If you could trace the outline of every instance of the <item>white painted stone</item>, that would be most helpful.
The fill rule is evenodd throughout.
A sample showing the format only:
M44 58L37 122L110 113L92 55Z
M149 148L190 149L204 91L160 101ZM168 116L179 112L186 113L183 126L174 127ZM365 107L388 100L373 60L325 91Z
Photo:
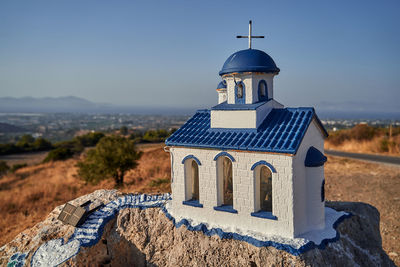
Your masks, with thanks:
M260 126L271 110L275 108L283 108L283 105L278 102L274 100L270 100L257 108L256 110L211 110L211 128L237 128L254 129Z
M258 86L260 81L263 80L267 83L268 98L271 99L273 98L273 79L276 74L266 73L237 73L233 75L230 74L223 77L227 84L227 104L235 104L235 82L243 82L245 86L245 104L251 104L261 101L258 97Z

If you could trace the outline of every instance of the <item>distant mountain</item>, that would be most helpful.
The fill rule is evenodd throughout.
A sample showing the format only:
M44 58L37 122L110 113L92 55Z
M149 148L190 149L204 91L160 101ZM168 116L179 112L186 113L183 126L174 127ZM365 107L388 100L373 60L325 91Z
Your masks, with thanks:
M87 112L94 111L102 107L101 105L91 102L85 99L72 96L65 97L60 97L56 98L48 97L42 98L24 97L20 98L6 97L0 97L0 112L16 113L25 112L80 112Z
M0 121L0 133L4 133L21 132L26 132L27 130L20 127L16 126L6 123L1 123Z
M122 106L107 104L95 103L85 99L73 96L67 96L65 97L46 97L42 98L26 97L17 98L11 97L0 97L0 113L77 113L121 113L144 114L164 114L168 115L175 114L180 114L185 115L193 113L196 109L180 108L154 107Z

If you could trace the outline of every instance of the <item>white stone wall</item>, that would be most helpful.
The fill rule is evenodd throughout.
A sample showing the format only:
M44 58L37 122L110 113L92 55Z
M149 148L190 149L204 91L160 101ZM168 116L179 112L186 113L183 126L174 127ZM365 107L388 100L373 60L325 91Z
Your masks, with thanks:
M245 103L250 104L255 103L259 101L258 96L258 85L259 81L264 80L266 81L268 89L268 97L273 99L273 79L276 74L266 73L239 73L234 75L235 80L232 75L228 75L223 77L227 84L227 104L235 104L235 82L243 82L245 86Z
M211 110L211 128L257 128L264 120L269 113L273 108L283 108L283 105L274 100L270 100L255 110Z
M294 183L294 209L295 231L295 235L299 235L313 229L323 228L325 224L324 202L321 202L321 185L324 178L323 166L319 167L305 167L305 160L308 149L313 146L323 153L324 151L324 137L314 118L308 128L301 144L296 154L293 159L293 169L295 170L293 179Z
M220 104L226 101L227 101L227 90L225 89L219 89L217 90L218 94L218 104Z
M293 173L291 156L266 153L256 153L233 151L226 151L236 159L232 162L233 174L233 206L238 212L237 214L214 210L214 207L218 205L217 196L217 163L213 158L222 151L218 150L176 147L171 147L170 152L174 159L172 168L173 172L172 195L172 213L179 218L186 218L206 223L213 227L228 227L270 234L275 234L287 237L294 237L293 212L293 198L292 175ZM274 220L254 217L249 214L255 211L255 175L251 168L253 164L264 159L273 166L277 172L272 174L273 206L273 213L278 219ZM189 155L193 155L199 159L201 163L199 167L199 198L203 208L189 206L181 204L185 199L185 174L184 165L181 160Z
M256 128L257 126L256 110L211 110L211 128Z
M252 86L253 94L253 100L252 98L253 103L257 102L259 101L258 96L258 87L259 81L264 80L266 81L268 90L268 97L269 99L273 98L273 79L275 75L276 74L266 73L253 73L252 75L253 83L252 81L253 87Z

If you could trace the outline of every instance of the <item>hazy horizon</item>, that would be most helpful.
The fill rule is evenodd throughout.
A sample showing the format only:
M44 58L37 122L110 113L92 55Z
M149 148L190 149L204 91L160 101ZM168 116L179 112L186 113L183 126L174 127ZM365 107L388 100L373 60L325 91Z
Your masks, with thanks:
M118 1L114 2L102 1L37 1L0 1L0 97L48 97L77 96L94 102L125 106L165 107L178 108L205 108L215 105L217 101L216 86L220 80L218 73L224 62L232 52L248 48L246 40L237 40L234 36L247 33L248 20L253 19L253 34L266 35L265 39L255 40L253 46L268 53L275 61L281 72L274 80L274 98L286 106L315 106L319 108L361 108L370 112L398 112L400 95L400 51L400 24L397 17L400 6L399 1L327 2L315 1L284 3L249 2L246 6L233 3L227 5L223 2L192 2L180 1L165 3Z

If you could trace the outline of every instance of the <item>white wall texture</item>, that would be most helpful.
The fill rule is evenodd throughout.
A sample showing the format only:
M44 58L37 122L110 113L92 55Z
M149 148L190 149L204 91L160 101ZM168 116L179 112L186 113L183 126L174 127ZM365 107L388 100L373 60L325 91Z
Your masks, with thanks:
M236 162L232 162L233 172L233 207L239 212L236 214L214 210L214 206L218 206L217 195L217 163L213 158L221 151L217 150L177 147L171 147L170 152L174 159L172 168L173 182L171 185L172 191L172 207L171 211L174 216L191 219L204 222L216 227L228 227L269 234L275 234L287 237L294 237L293 212L293 196L292 177L293 173L291 156L266 153L254 153L234 151L226 151L235 158ZM255 175L251 168L253 164L261 160L264 160L273 165L278 173L272 173L273 203L273 213L277 218L277 220L266 219L250 216L250 213L255 211ZM193 155L199 159L201 163L199 170L200 203L203 204L203 208L194 207L181 204L187 198L185 192L185 171L182 162L183 158L188 155Z
M255 110L211 110L211 128L257 128L264 120L269 113L273 108L283 108L283 105L278 102L274 100L270 100Z
M218 104L222 103L226 101L227 101L227 90L225 89L219 89L217 90L218 94Z
M294 204L295 236L309 231L313 229L319 229L325 227L325 214L324 209L325 203L321 201L321 185L324 178L324 167L304 167L305 160L308 149L313 146L323 153L324 151L324 137L315 120L313 119L296 154L293 159L293 169L295 170L293 176L294 200Z
M267 84L268 90L268 97L273 99L273 79L276 74L266 73L240 73L233 75L235 76L235 80L232 75L227 75L223 77L227 84L227 104L235 104L235 81L237 82L243 82L245 86L245 103L250 104L255 103L259 101L258 96L258 84L260 80L265 80Z

